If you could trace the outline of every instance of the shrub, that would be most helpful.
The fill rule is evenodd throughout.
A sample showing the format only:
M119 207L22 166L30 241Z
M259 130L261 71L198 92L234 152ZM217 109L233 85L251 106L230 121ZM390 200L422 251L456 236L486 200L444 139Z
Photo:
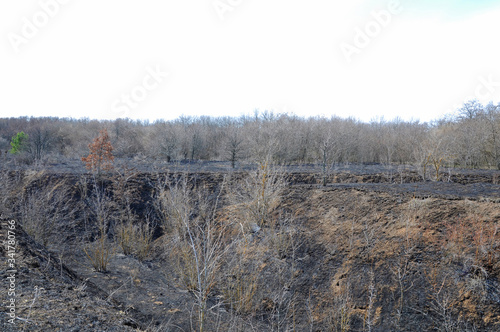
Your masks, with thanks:
M138 259L142 261L148 257L151 248L152 242L153 228L147 223L143 223L135 225L131 221L117 225L117 240L125 255L130 255L135 254Z
M107 240L105 235L101 235L93 244L87 246L84 250L85 254L89 259L95 271L100 272L107 272L107 266L111 258L112 250Z
M28 139L28 135L22 131L17 133L17 134L13 136L10 144L12 148L8 151L12 154L17 154L27 149Z
M184 176L173 183L167 178L157 180L156 207L163 220L165 232L173 236L172 247L167 248L176 261L176 270L187 289L191 290L195 297L198 308L198 316L199 332L204 331L207 311L207 301L216 284L222 259L227 249L227 243L225 243L226 226L217 219L217 211L220 197L223 190L224 182L216 192L212 193L192 188L187 178Z
M64 225L68 226L72 224L74 219L75 209L71 204L75 204L67 199L70 195L68 184L63 180L51 185L47 183L38 182L43 173L39 173L35 175L35 185L29 188L21 197L18 202L18 210L20 214L20 219L26 232L38 242L44 245L62 240L59 232Z
M94 176L92 180L92 188L90 192L87 191L87 179L83 177L80 184L82 197L94 218L96 223L97 231L96 240L91 244L87 245L84 249L86 255L90 260L92 265L97 272L105 272L107 269L107 265L113 252L111 245L108 240L108 232L110 223L114 216L114 204L105 188L100 185Z
M229 198L235 209L236 219L248 229L250 225L255 224L261 227L272 223L271 216L272 211L280 204L284 190L286 186L286 182L282 171L272 166L267 162L262 162L256 170L252 172L243 180L235 185L231 190L231 195Z

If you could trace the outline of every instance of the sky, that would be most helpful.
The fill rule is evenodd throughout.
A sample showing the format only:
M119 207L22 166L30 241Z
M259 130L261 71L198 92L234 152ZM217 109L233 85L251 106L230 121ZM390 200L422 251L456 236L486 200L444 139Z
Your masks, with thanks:
M432 121L453 113L466 100L477 99L483 103L500 102L500 48L497 41L500 28L500 1L426 0L301 0L84 0L4 0L0 4L0 117L45 116L100 119L128 118L154 121L158 119L172 120L181 116L236 116L253 114L255 110L294 114L300 116L351 117L363 121L400 118L409 121Z

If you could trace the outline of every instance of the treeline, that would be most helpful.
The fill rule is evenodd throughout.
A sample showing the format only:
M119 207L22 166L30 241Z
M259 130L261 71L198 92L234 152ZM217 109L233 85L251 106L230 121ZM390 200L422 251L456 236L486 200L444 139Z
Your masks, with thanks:
M27 162L40 161L57 158L81 158L89 153L88 145L104 127L108 130L114 149L113 154L118 158L139 156L152 159L169 161L188 160L230 161L235 167L241 162L254 162L269 158L274 162L280 164L318 163L327 165L334 163L393 163L410 164L423 168L438 170L443 166L475 168L500 168L500 103L483 105L474 100L465 103L454 115L431 123L401 120L362 122L352 119L316 117L304 118L293 115L268 112L256 113L252 116L230 117L181 117L172 121L157 121L153 123L123 119L111 121L101 121L85 119L50 118L0 118L0 150L10 156L12 138L21 131L28 135L19 158Z

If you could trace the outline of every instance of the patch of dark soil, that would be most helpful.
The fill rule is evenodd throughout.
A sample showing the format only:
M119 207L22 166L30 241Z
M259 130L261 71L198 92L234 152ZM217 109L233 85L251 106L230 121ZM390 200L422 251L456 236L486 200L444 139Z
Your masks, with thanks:
M408 165L370 163L366 164L358 163L341 163L331 165L328 171L328 182L333 183L350 182L377 183L383 182L396 183L409 183L422 181L422 177L414 166ZM144 174L153 173L209 173L228 174L252 171L259 166L251 163L238 163L237 168L232 168L230 162L224 161L212 161L184 160L168 162L164 160L159 160L138 157L134 158L115 158L115 169L121 171L126 169ZM440 172L440 180L464 184L477 183L500 183L500 170L494 170L447 168ZM0 170L19 171L42 171L58 174L83 174L88 173L80 159L68 159L63 162L38 165L34 170L32 165L0 164ZM288 174L292 184L322 184L322 164L303 164L301 165L285 165L280 168Z
M0 312L0 330L5 331L105 331L136 331L134 325L141 326L133 322L137 320L144 321L144 317L136 312L125 313L118 302L109 300L104 292L100 289L90 280L86 280L71 270L56 257L31 239L20 227L16 227L15 232L16 241L15 262L15 273L5 269L0 270L0 278L4 281L13 274L15 278L15 296L9 296L7 287L0 288L0 295L3 309L11 299L15 299L17 317L12 324L6 312ZM2 266L7 266L7 255L5 246L0 246L0 253ZM7 231L7 219L2 218L1 223L2 234Z
M451 200L456 199L473 199L475 200L488 199L495 202L500 200L500 185L488 183L480 183L464 184L448 182L419 182L417 183L405 183L401 184L395 183L356 183L348 184L344 183L336 184L331 184L326 188L349 188L366 191L383 192L389 193L393 195L408 194L418 198L426 198L431 197Z

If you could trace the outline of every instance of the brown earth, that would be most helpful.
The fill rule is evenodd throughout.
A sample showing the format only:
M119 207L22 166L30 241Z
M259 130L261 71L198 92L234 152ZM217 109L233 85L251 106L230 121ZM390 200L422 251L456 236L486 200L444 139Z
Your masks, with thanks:
M421 182L416 172L378 173L360 169L351 172L343 171L330 175L328 187L320 186L322 175L312 172L288 172L288 184L280 204L272 213L274 222L245 237L244 244L230 249L232 257L238 260L238 264L223 263L219 280L210 295L206 331L339 331L346 316L351 331L500 331L500 207L500 187L497 172L458 172L443 178L446 182ZM33 240L18 222L16 230L16 313L19 318L12 325L4 309L9 300L6 246L2 246L0 278L4 281L0 293L2 304L0 330L8 331L189 331L198 329L194 294L184 284L175 264L175 258L170 251L172 238L158 230L149 257L142 261L115 248L106 273L94 272L82 248L84 225L73 225L60 235L64 240L62 245L45 247ZM79 175L47 172L37 176L9 174L24 179L15 193L54 183L64 177L68 186L76 185ZM152 174L139 172L132 182L140 193L135 208L139 214L145 214L149 205ZM209 188L216 188L222 180L224 172L199 172L190 174L192 181ZM247 305L238 312L224 302L234 285L238 286ZM16 216L4 215L2 221L2 240L7 229L7 221ZM245 173L233 173L232 179L244 179ZM113 177L103 182L111 187ZM78 200L77 189L71 199Z

